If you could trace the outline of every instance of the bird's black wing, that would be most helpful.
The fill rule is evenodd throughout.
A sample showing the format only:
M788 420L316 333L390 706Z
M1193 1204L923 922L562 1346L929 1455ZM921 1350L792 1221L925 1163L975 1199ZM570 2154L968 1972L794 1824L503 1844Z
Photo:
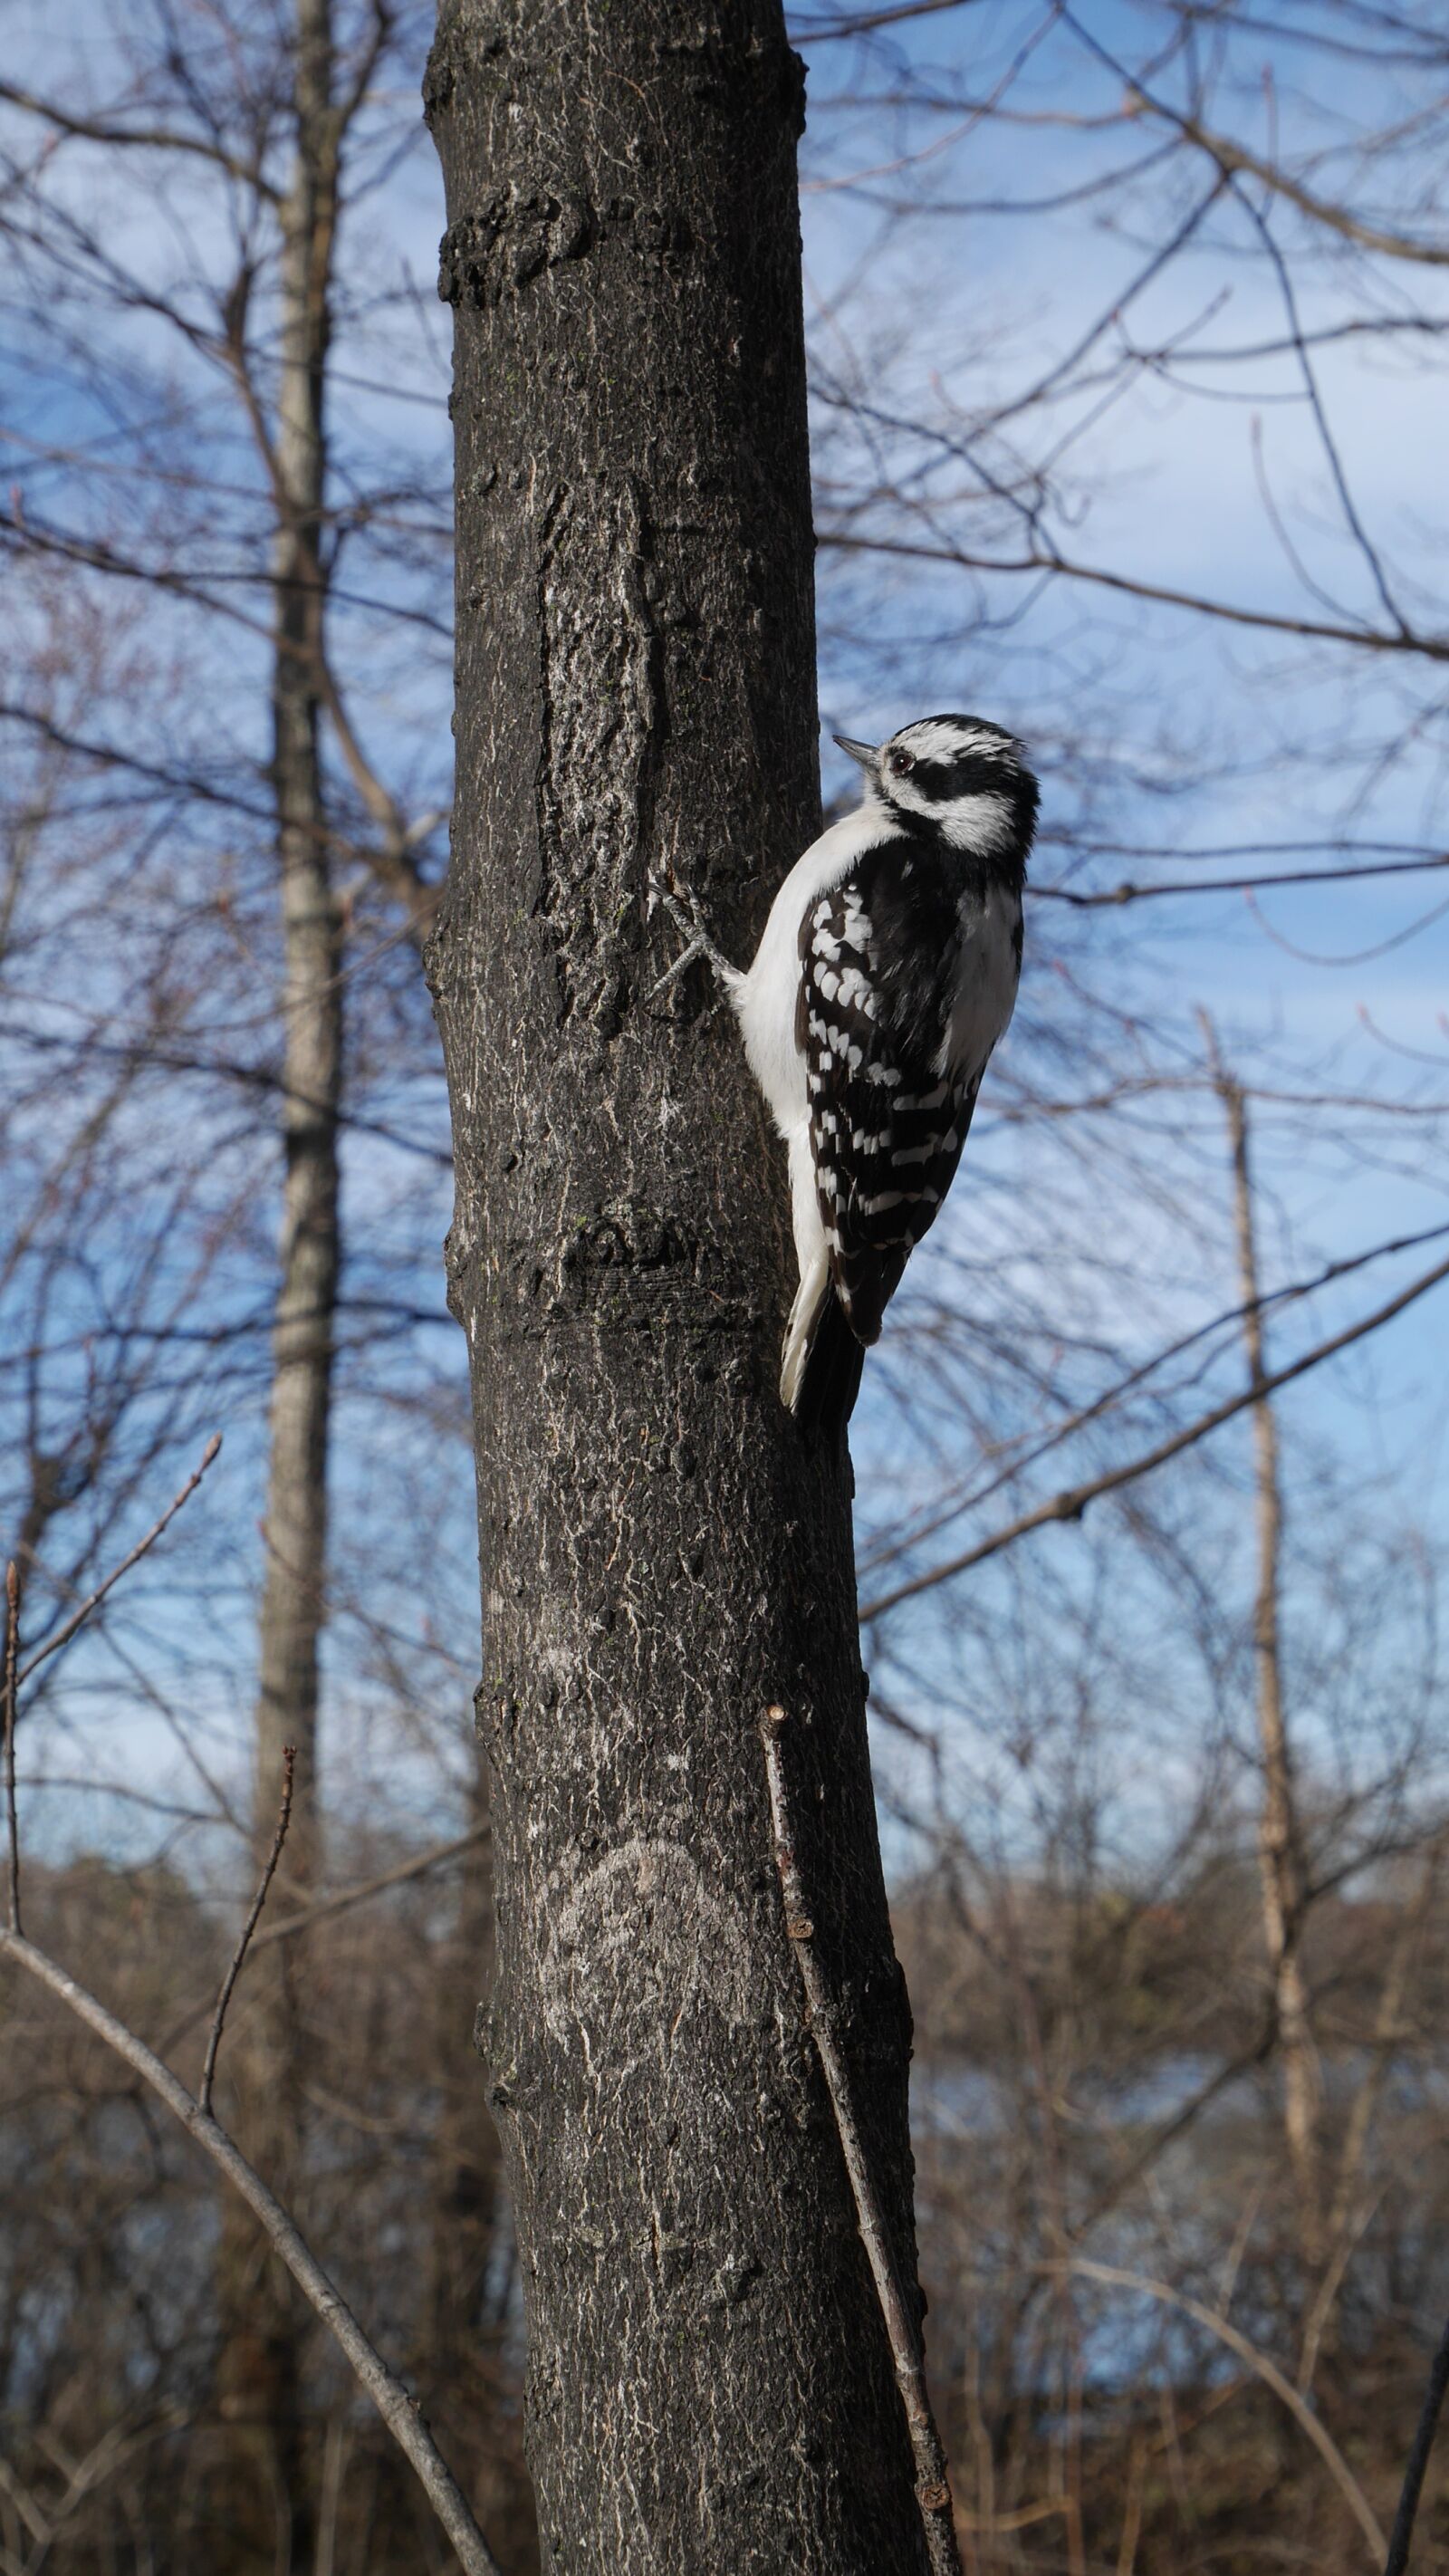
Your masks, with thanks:
M961 954L959 891L934 855L904 837L869 851L842 881L810 905L800 931L801 974L795 1034L805 1057L817 1190L836 1296L857 1343L874 1343L911 1251L933 1222L957 1168L979 1086L979 1068L957 1081L941 1070Z

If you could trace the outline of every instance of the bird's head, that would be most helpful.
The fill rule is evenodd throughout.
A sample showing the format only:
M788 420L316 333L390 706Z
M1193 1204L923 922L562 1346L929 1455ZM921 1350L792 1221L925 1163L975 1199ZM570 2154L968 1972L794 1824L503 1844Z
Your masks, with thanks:
M977 857L1024 864L1037 817L1038 787L1020 740L990 721L955 713L913 721L877 747L837 735L833 739L861 766L866 778L866 802L876 802L899 821L932 831L952 847Z

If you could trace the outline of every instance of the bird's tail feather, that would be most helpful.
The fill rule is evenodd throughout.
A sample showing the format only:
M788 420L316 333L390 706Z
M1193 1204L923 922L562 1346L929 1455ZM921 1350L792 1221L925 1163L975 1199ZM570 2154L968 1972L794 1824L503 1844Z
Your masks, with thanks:
M801 1426L833 1438L844 1434L860 1387L864 1350L848 1323L824 1258L810 1265L797 1292L785 1338L780 1385L781 1398Z

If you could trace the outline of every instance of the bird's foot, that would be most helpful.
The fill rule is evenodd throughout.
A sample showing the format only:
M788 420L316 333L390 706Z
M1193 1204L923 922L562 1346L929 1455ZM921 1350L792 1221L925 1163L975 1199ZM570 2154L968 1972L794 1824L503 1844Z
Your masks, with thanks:
M711 968L726 997L734 997L744 979L740 971L724 956L711 935L706 915L692 889L679 876L672 862L666 862L663 871L650 876L650 910L662 907L686 943L680 954L651 987L651 1000L669 988L696 962L703 959Z

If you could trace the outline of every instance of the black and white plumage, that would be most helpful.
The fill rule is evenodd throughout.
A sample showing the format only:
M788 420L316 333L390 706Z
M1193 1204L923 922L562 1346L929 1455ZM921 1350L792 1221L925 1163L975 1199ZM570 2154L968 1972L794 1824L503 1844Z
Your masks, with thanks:
M788 1148L799 1282L784 1344L781 1398L802 1422L843 1429L857 1395L864 1347L874 1342L911 1251L935 1219L955 1173L987 1062L1013 1014L1022 953L1022 895L1039 794L1021 744L997 725L963 715L918 720L878 748L836 737L866 773L864 804L824 833L796 864L778 894L751 969L727 977L750 1063Z

